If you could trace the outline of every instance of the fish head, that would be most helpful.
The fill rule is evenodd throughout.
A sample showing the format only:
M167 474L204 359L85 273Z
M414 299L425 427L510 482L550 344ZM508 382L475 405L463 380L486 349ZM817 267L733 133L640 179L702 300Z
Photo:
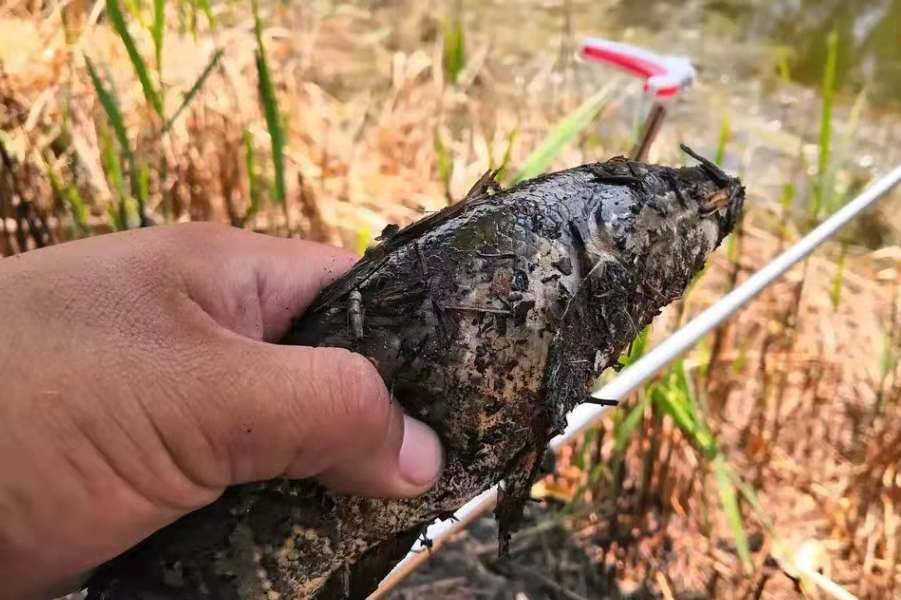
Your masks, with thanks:
M703 269L708 257L735 227L741 215L745 191L739 179L728 175L715 164L683 146L683 150L701 163L697 166L677 168L624 161L602 163L603 175L599 174L599 181L623 181L620 186L601 186L586 216L586 224L581 227L586 248L598 264L618 263L633 277L638 287L654 291L658 306L662 306L678 297L697 272Z
M696 153L686 146L682 145L683 150L701 163L697 168L680 170L692 172L692 176L687 177L688 183L687 187L696 205L687 209L689 216L696 210L701 223L712 246L711 251L717 247L734 229L741 217L745 195L745 189L739 178L730 176L714 163ZM680 183L677 177L676 184ZM710 227L712 223L716 228Z

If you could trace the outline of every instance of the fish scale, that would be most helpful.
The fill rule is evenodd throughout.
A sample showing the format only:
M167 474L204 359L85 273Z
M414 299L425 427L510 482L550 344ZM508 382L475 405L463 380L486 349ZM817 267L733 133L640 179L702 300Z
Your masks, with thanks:
M545 175L501 191L490 176L483 178L463 201L403 229L386 228L382 241L343 277L324 289L312 307L295 321L283 344L343 347L362 354L375 365L395 399L407 413L432 426L446 450L443 474L433 489L415 499L374 499L331 493L312 480L280 480L235 486L211 505L181 519L97 571L89 585L91 598L135 600L205 598L364 598L434 519L448 516L469 499L501 480L504 484L497 509L502 549L518 520L550 439L564 428L566 413L589 396L590 386L664 306L678 297L737 221L745 194L740 182L686 148L702 164L678 169L615 159Z

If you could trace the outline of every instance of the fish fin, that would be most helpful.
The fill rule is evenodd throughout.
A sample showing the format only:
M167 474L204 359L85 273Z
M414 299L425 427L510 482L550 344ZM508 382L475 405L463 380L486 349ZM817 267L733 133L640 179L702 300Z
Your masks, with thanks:
M641 179L632 175L600 175L596 175L596 181L607 184L614 185L636 186L640 186L642 183Z
M389 254L415 240L424 234L442 225L468 209L487 203L492 198L483 192L496 184L493 178L497 171L489 171L476 185L464 199L405 227L396 231L391 230L391 235L387 237L376 246L367 250L363 257L346 275L325 288L309 310L313 312L320 310L359 287L386 262ZM472 196L473 191L483 190L478 196Z
M410 242L423 234L436 228L470 208L487 203L490 198L485 196L489 191L501 189L495 178L500 169L490 170L483 174L464 197L460 201L445 208L431 215L411 224L395 233L384 245L387 251L393 250Z
M501 169L497 168L484 173L460 201L409 225L398 230L395 225L387 226L378 239L382 242L366 251L363 258L353 267L349 273L324 289L309 310L313 312L320 310L359 287L385 263L389 254L415 240L425 233L442 225L467 210L486 203L491 200L491 193L502 189L496 178Z
M327 307L352 291L361 287L363 283L383 266L387 260L387 253L383 248L384 244L379 245L367 251L364 255L351 269L347 274L323 289L308 312L315 312Z
M483 174L470 189L459 203L464 203L484 195L492 192L501 191L501 187L496 178L500 171L500 167L494 170L490 169Z
M680 148L687 154L701 163L701 166L708 175L716 182L721 185L729 185L734 179L729 176L717 165L708 159L702 156L684 144L680 144Z

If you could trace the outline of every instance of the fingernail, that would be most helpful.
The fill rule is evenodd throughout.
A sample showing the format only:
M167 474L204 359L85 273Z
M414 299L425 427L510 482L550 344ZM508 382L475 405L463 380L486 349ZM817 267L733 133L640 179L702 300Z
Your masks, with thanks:
M443 452L439 438L433 430L420 421L408 416L404 416L404 434L398 460L401 476L411 484L420 487L433 483L438 477L441 471L443 463Z

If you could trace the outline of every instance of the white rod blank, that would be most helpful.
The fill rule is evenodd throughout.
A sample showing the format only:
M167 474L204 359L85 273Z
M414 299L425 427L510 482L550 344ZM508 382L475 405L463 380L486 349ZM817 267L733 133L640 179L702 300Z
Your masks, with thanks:
M702 312L592 395L597 399L621 400L636 389L757 295L776 279L835 234L854 217L888 192L901 181L901 165L898 165L805 236L721 299ZM455 519L431 524L425 535L433 542L429 552L418 543L404 559L386 576L370 599L381 598L442 546L455 533L464 529L479 517L493 509L497 502L497 486L493 486L469 502L455 513ZM554 451L569 442L596 423L609 407L587 404L582 404L569 413L566 431L551 440L550 446Z

